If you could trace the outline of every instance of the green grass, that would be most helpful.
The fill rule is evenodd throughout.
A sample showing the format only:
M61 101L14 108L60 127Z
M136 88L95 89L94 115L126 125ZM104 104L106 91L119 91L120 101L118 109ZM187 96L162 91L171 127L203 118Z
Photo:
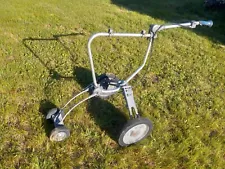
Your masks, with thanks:
M156 1L98 0L56 0L42 1L9 0L1 1L0 12L0 105L0 168L49 168L164 168L203 168L222 169L225 165L225 108L224 104L225 96L225 36L224 11L207 11L202 7L203 1L199 0L183 1L174 0L167 2L160 0ZM136 145L124 148L119 147L115 139L119 129L129 116L123 98L120 93L107 100L94 99L76 108L65 122L67 127L71 130L71 136L65 141L61 143L50 142L48 135L53 126L45 121L45 114L47 110L55 106L61 106L74 94L91 82L91 75L86 47L88 39L94 32L106 32L109 27L113 28L115 32L139 32L143 29L148 30L149 24L159 24L179 20L197 20L201 19L214 19L214 26L210 28L199 27L194 30L176 29L160 32L154 46L153 55L149 61L149 69L146 74L146 78L140 81L142 75L148 67L130 83L134 86L135 99L142 116L150 118L155 126L151 136ZM146 39L114 38L100 38L94 41L93 48L96 71L99 74L106 72L113 72L120 78L124 78L138 67L145 52L147 43Z

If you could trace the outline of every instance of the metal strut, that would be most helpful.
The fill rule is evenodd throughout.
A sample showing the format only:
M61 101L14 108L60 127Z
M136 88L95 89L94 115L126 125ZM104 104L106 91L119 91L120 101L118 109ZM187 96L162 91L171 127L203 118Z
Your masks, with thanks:
M77 97L83 94L84 93L89 91L89 88L88 88L86 89L85 89L81 92L76 95L71 99L67 102L63 108L59 109L58 108L52 109L53 113L50 113L49 117L46 118L48 119L52 119L52 120L54 123L55 127L62 125L64 125L64 122L63 122L66 117L72 112L72 110L82 103L98 95L96 94L95 93L86 98L82 100L76 104L71 108L69 110L65 115L64 111L65 107L69 105L70 101L71 102Z
M131 119L132 118L140 117L139 116L138 111L136 105L133 94L133 91L131 86L125 85L127 86L123 86L122 88L124 97L126 101L127 107L129 111ZM134 109L134 113L133 111Z

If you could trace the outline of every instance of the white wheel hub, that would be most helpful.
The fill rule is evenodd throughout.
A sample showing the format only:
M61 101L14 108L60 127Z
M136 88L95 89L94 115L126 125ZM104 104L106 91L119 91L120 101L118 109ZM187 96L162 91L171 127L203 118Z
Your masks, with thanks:
M141 139L145 137L149 130L149 126L145 124L139 124L135 126L128 130L125 134L123 138L123 142L126 144L130 144L135 143L141 140Z
M60 141L64 140L67 136L68 135L64 132L60 132L56 134L55 134L53 138L54 141Z

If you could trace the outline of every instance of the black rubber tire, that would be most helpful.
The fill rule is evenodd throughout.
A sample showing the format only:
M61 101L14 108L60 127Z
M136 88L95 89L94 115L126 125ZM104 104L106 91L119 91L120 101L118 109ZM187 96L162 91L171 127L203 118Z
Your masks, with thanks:
M51 131L50 138L51 141L59 142L64 140L70 136L70 132L68 128L67 128L63 125L61 125L56 127ZM59 138L61 136L58 136L58 139L57 136L57 135L61 134L62 134L62 136L63 137Z
M153 126L151 121L149 119L140 117L138 118L136 118L128 121L123 128L119 137L118 142L120 146L128 146L132 144L134 144L142 140L148 136L152 130ZM148 128L147 129L144 134L144 135L139 138L136 140L132 142L128 142L124 141L124 137L128 132L131 129L139 125L139 127L142 123L144 125ZM136 135L136 133L133 134ZM131 133L132 134L133 130Z

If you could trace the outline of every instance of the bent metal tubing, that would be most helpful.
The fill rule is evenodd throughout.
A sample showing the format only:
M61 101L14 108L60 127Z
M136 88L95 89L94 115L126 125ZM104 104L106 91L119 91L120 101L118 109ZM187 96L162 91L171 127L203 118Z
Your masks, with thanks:
M144 30L140 33L113 33L111 29L109 29L108 33L97 33L91 36L88 42L88 53L91 67L93 82L79 93L72 97L65 105L62 109L54 108L49 111L45 119L51 119L54 123L55 127L52 131L50 135L50 140L55 141L61 141L70 136L69 130L65 127L63 122L65 119L73 110L75 108L82 103L96 96L101 98L105 98L114 94L120 90L122 90L129 112L131 119L125 125L120 133L118 140L119 145L123 146L127 146L135 143L147 137L152 129L152 123L147 119L140 116L137 109L133 94L132 87L127 84L132 79L142 70L146 63L149 55L150 55L153 44L154 39L156 38L157 32L167 29L182 27L189 28L194 28L198 25L211 27L214 23L211 21L191 21L184 23L171 24L163 25L150 25L149 32L147 35ZM106 75L107 74L102 74L98 80L96 78L94 65L93 58L91 50L91 44L94 39L101 36L108 37L143 37L148 38L149 42L145 56L144 56L142 64L125 80L121 80L113 81L114 78ZM83 99L75 104L64 114L64 110L74 99L89 91L89 96ZM111 84L112 85L111 81L115 83L113 89L107 87ZM140 134L131 135L131 130L135 132Z
M97 82L93 60L93 56L91 50L91 44L94 39L98 37L139 37L150 38L149 43L142 65L140 65L138 69L125 80L120 82L118 85L119 85L116 89L110 90L101 89L102 94L103 93L112 93L117 92L124 86L132 79L142 70L145 65L149 55L152 48L153 41L156 36L156 33L163 30L181 27L190 28L196 28L197 25L206 26L212 27L213 23L212 21L191 21L189 22L176 24L176 23L165 25L151 25L148 34L142 33L114 33L110 32L106 33L97 33L91 36L88 42L88 52L90 63L92 74L94 88L98 88L99 86ZM76 107L85 101L97 96L97 94L93 94L79 102L72 107L66 114L63 118L62 122L70 112ZM71 99L66 104L62 109L63 109L72 101L79 96L89 91L89 86L88 86L80 93L76 95Z
M97 87L98 86L96 78L94 65L93 60L93 56L91 50L91 44L94 39L101 36L116 37L143 37L150 38L150 42L145 56L144 59L144 61L142 65L126 80L121 84L121 86L125 85L141 70L144 66L147 60L149 52L151 48L152 44L151 42L152 42L151 34L145 34L125 33L97 33L93 35L92 35L89 40L88 43L88 53L91 67L92 73L93 82L95 87ZM109 91L104 90L101 92L105 93L110 92L115 92L119 90L121 88L117 87L119 88L112 90L107 90Z
M124 86L142 70L146 63L147 59L152 47L152 42L157 32L160 31L167 29L182 27L190 28L194 28L198 25L203 25L211 27L213 23L212 21L191 21L191 22L174 24L162 25L151 25L149 32L149 34L139 33L114 33L110 32L106 33L102 32L103 33L97 33L91 36L88 42L88 52L90 63L91 68L92 72L93 83L96 88L98 86L96 77L95 72L94 64L93 61L93 57L91 49L91 44L94 39L98 37L141 37L150 38L149 44L145 55L144 58L142 65L132 74L124 81L120 84L120 86ZM120 87L117 88L112 90L102 90L103 93L116 92L120 90Z
M62 119L61 121L63 122L66 117L72 112L72 110L82 103L96 96L98 94L93 94L88 97L79 102L72 107L65 115Z

